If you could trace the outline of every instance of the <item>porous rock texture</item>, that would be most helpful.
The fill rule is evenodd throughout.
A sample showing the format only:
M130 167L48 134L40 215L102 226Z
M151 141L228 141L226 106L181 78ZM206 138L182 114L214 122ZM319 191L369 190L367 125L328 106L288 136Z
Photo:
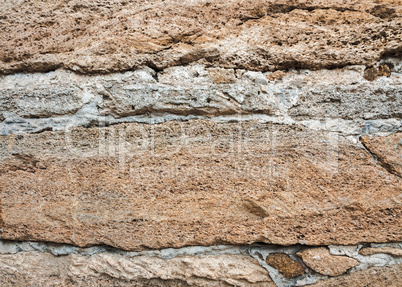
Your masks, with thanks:
M116 0L10 1L0 0L0 286L303 286L400 286L402 234L402 2L398 0L280 0L194 0L136 1Z

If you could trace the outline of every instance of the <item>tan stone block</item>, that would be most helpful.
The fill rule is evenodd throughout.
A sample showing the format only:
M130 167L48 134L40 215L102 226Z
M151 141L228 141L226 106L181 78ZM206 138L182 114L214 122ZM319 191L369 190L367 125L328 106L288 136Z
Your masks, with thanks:
M317 248L313 248L304 250L297 253L298 256L302 258L303 262L309 267L315 271L324 275L332 276L336 276L340 275L344 273L349 269L360 264L358 260L345 256L335 256L330 254L328 249L324 247Z
M368 256L380 253L387 254L397 257L398 257L402 256L402 250L397 248L387 247L381 247L377 248L364 248L359 251L359 254L364 256Z

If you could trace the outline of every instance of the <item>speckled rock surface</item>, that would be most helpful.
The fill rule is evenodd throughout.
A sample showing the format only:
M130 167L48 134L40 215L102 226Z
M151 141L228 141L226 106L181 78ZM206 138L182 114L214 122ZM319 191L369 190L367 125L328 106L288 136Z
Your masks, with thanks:
M187 1L170 0L140 1L111 0L93 1L32 1L15 0L1 2L0 43L0 72L6 74L24 71L37 72L47 71L62 67L83 73L95 73L128 70L144 65L162 69L170 66L183 65L197 61L226 68L239 68L262 71L292 68L331 68L354 64L372 65L384 55L399 55L402 45L401 2L385 0L378 1L368 0L361 1L319 0L307 1L275 0L207 1L203 0Z

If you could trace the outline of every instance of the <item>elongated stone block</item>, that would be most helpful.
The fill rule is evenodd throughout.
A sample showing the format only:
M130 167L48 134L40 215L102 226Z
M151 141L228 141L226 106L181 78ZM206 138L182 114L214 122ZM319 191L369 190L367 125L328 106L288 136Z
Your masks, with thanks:
M156 125L128 124L89 129L77 128L67 132L46 132L39 134L3 136L0 141L1 238L15 240L35 240L74 244L80 246L104 244L129 250L228 243L243 244L262 242L286 245L301 243L310 245L353 244L360 242L401 241L401 178L383 168L357 140L334 133L314 131L288 125L260 124L256 122L220 124L206 121L172 122Z

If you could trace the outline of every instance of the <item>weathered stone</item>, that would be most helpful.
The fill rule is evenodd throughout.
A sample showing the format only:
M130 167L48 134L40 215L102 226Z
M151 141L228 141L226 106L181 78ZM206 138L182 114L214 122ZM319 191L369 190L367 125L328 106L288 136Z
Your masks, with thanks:
M268 264L277 269L284 276L288 278L292 278L296 277L305 273L304 266L303 268L302 264L294 260L288 255L284 253L272 253L267 256L266 260L267 264Z
M389 247L381 247L377 248L364 248L359 251L359 254L365 256L369 256L375 254L381 253L388 254L394 256L402 256L402 250L400 249Z
M363 286L372 287L378 287L376 286L386 287L390 286L395 287L402 285L402 277L400 276L402 271L402 265L392 265L394 266L379 267L375 267L365 270L321 281L315 284L307 286L314 287L359 287Z
M401 263L400 251L401 231L402 157L402 5L400 0L313 0L309 1L273 0L198 0L186 1L168 0L138 1L116 0L50 0L42 1L10 0L0 4L0 286L275 286L300 286L340 274L340 278L321 282L323 286L402 285L397 277L400 267L375 268L375 275L364 269ZM293 260L296 252L307 248L300 255L313 270L304 274L303 264ZM314 246L328 246L331 256L325 248L310 249ZM359 250L367 242L372 247Z
M45 132L38 134L4 136L0 138L0 153L1 239L48 241L84 246L102 244L133 250L148 248L179 247L191 245L238 244L261 242L284 245L301 243L315 245L342 244L355 244L359 242L386 242L402 240L400 195L402 186L401 179L379 167L372 157L360 144L338 134L304 129L289 125L260 124L255 122L243 123L215 123L208 121L172 122L156 125L126 124L103 128L79 128L66 132Z
M76 1L33 1L6 1L1 3L0 42L0 73L5 74L23 71L42 72L61 68L65 68L82 73L105 73L130 70L146 65L162 69L170 66L183 65L196 61L228 68L239 68L253 70L270 70L294 68L331 68L354 64L373 65L382 55L399 55L401 47L401 6L398 1L374 0L355 1L325 0L301 1L275 0L215 1L196 0L187 2L172 0L140 1L110 0L101 2L92 0L84 3Z
M84 256L76 254L58 257L47 253L33 252L25 252L9 255L0 255L0 286L47 286L53 286L61 284L63 286L104 286L103 284L110 286L215 286L275 286L265 269L260 266L256 260L246 256L238 255L228 255L186 256L169 259L162 259L157 257L139 256L131 258L111 253L102 253L90 256Z
M298 256L302 258L303 262L309 267L315 271L320 273L324 275L332 276L336 276L340 275L344 273L349 269L360 264L358 260L344 256L335 256L330 254L327 248L320 247L318 248L313 248L304 250L297 253Z
M402 133L395 133L395 134L385 137L362 136L361 141L364 145L373 155L377 159L379 163L383 167L388 171L402 178Z

